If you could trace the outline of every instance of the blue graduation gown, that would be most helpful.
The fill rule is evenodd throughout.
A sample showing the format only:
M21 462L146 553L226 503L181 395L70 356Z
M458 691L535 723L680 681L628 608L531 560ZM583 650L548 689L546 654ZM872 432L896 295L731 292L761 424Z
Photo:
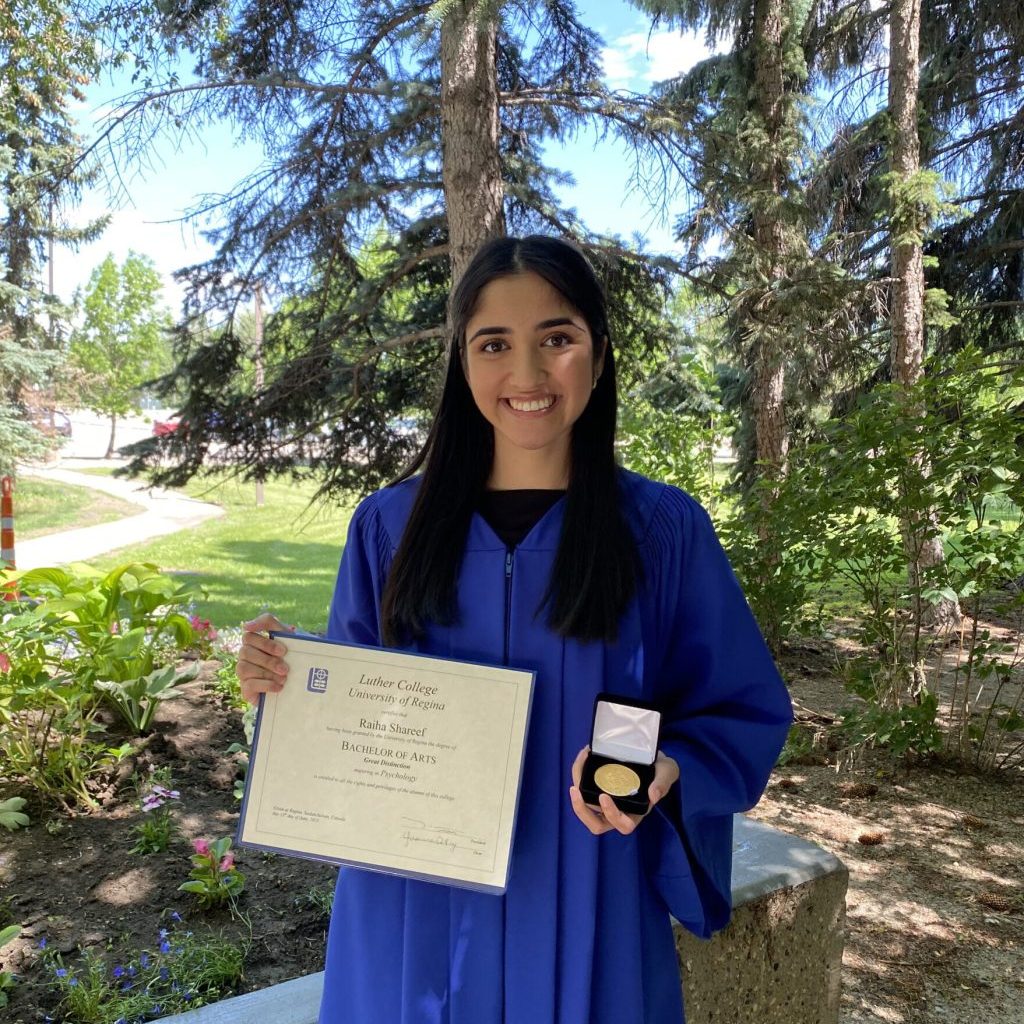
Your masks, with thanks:
M433 627L411 650L443 656L501 664L507 641L508 664L537 671L508 890L503 897L348 868L340 869L328 942L321 1024L682 1024L681 984L668 912L702 938L727 924L730 912L732 813L755 805L785 739L792 713L788 696L706 514L697 502L677 489L621 471L624 509L635 532L646 575L640 592L623 617L617 643L584 643L560 638L536 614L557 548L565 501L560 499L513 552L506 633L506 548L479 514L471 522L458 587L460 621L452 627ZM602 689L655 702L663 712L661 748L679 763L681 778L632 836L594 836L575 818L568 796L571 763L589 738L594 698ZM329 619L328 637L379 646L381 592L418 484L415 478L367 497L353 514Z

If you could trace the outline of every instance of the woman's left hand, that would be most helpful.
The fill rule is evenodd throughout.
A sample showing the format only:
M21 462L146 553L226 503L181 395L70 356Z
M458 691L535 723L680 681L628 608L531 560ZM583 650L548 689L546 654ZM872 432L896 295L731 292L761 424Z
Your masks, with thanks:
M583 824L596 836L614 830L625 835L631 834L646 815L629 814L620 810L608 794L602 793L599 798L600 811L585 803L579 789L583 766L589 753L589 747L585 747L579 753L572 766L573 784L569 791L570 798L574 811ZM658 801L663 798L678 779L680 774L677 762L659 751L655 763L655 776L648 790L649 806L648 815Z

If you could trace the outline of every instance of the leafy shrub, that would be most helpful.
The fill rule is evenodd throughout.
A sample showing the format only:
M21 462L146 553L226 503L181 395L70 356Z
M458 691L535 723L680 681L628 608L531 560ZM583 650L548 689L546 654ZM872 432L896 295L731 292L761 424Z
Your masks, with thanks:
M97 712L105 702L138 733L149 729L158 702L174 695L174 685L187 677L162 663L192 644L192 629L181 609L198 594L195 584L180 582L145 563L129 563L106 574L85 566L0 572L0 584L15 583L22 599L4 608L12 612L0 625L0 642L4 645L6 671L0 671L0 761L8 773L26 778L40 793L85 804L91 803L88 781L131 751L129 745L112 746L104 740L105 727Z

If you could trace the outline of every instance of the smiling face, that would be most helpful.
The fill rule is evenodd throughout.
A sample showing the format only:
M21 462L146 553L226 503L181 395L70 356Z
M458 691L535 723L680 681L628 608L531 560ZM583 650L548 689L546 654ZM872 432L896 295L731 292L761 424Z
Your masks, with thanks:
M495 488L556 488L567 486L572 427L589 402L593 386L602 369L603 339L598 342L601 352L595 361L595 344L585 319L558 290L537 274L526 272L495 278L480 291L473 313L466 323L463 367L476 406L494 429L494 463L488 486Z

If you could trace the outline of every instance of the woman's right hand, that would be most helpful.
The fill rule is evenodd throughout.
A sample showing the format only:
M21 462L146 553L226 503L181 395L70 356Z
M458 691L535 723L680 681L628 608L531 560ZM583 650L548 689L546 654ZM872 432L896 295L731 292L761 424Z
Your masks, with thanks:
M264 613L253 620L242 624L243 633L242 644L236 666L236 673L240 681L242 697L247 701L256 704L260 693L281 691L289 668L282 657L286 650L285 646L264 633L271 631L294 631L295 627L281 623L276 617L269 613Z

